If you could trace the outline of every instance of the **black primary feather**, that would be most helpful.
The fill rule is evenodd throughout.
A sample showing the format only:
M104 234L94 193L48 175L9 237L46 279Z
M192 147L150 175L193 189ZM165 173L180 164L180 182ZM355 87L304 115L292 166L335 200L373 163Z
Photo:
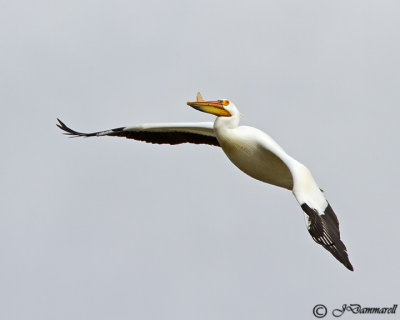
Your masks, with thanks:
M308 230L314 241L323 246L327 250L339 261L347 268L352 271L354 270L352 265L349 260L346 246L344 244L340 239L339 222L332 208L329 203L324 212L324 214L319 214L317 210L311 208L307 204L303 203L301 206L303 210L308 216L310 224Z

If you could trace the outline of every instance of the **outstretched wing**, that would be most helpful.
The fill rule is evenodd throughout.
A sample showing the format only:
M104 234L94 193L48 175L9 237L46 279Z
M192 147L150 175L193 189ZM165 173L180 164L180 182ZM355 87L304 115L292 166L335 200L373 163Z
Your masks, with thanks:
M220 146L218 141L215 135L212 122L188 123L162 123L144 124L136 126L126 127L121 127L108 130L89 133L84 133L73 130L64 124L61 120L57 119L59 123L57 125L61 130L65 131L64 134L74 137L114 136L137 140L155 144L168 144L173 145L185 143L204 144Z
M295 182L293 192L305 214L306 226L311 236L315 242L321 245L327 250L339 261L347 268L352 271L354 270L352 264L350 263L346 247L340 238L339 222L332 208L317 185L310 172L307 168L301 165L296 168L294 173L295 177L294 180Z

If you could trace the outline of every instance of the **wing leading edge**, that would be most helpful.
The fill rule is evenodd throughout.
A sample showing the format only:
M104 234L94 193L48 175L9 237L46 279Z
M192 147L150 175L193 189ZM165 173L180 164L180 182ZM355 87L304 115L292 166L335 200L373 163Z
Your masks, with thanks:
M59 123L56 125L67 135L74 137L89 137L114 136L137 140L155 144L168 144L173 145L185 143L200 144L206 144L216 146L220 146L218 141L215 135L212 122L186 123L162 123L144 124L136 126L126 127L122 127L101 131L89 133L84 133L73 130L64 124L61 120L57 119Z

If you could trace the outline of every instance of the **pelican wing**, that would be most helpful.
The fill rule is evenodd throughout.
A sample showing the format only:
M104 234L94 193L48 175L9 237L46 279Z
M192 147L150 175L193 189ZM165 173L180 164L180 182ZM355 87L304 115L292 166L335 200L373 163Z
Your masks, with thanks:
M300 164L294 172L294 185L293 192L300 205L304 212L305 216L306 226L311 236L315 242L321 245L327 250L339 261L347 268L352 271L354 270L352 265L349 260L347 249L340 237L339 222L337 217L332 208L326 199L321 190L317 185L310 172L307 168Z
M128 127L122 127L101 131L89 133L84 133L73 130L64 124L61 120L57 119L59 123L57 125L61 130L65 131L64 134L74 137L114 136L137 140L155 144L168 144L173 145L185 143L204 144L220 146L218 141L215 135L212 122L186 123L157 123L145 124Z

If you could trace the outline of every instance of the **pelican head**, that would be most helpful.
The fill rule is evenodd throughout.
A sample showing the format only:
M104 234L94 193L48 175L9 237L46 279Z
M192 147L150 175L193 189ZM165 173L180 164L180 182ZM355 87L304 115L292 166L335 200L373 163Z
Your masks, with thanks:
M187 102L187 104L197 110L215 115L218 117L230 117L235 116L239 113L236 107L227 99L223 99L212 101L204 101L204 100L199 92L197 95L197 101L193 102Z

